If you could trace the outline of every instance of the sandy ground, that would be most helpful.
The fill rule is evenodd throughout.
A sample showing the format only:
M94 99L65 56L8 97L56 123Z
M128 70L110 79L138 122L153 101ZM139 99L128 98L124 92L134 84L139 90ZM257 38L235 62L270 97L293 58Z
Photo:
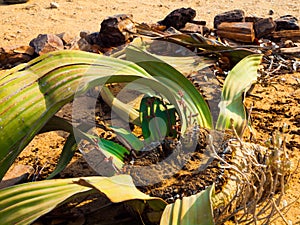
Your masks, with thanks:
M80 31L99 31L101 21L108 16L121 13L132 14L135 22L155 22L164 18L168 13L177 8L184 7L193 7L197 12L196 20L206 20L208 27L212 27L214 15L233 9L243 9L247 15L268 16L270 10L274 10L273 19L283 15L290 14L300 19L300 7L298 2L290 0L266 1L235 1L231 0L219 1L208 0L208 1L175 0L161 1L163 0L141 1L134 0L128 1L124 1L120 0L107 2L98 0L91 1L81 0L57 0L59 7L56 9L50 8L50 1L30 0L28 3L15 5L6 5L0 0L0 47L5 46L26 45L40 33L51 33L56 34L66 32L73 36L78 36ZM45 155L45 162L40 162L41 167L50 158L55 155L54 152L60 150L64 140L61 136L53 132L54 133L41 135L40 139L34 140L30 145L28 151L37 150L31 154ZM289 203L299 198L299 191L300 187L299 174L295 178L292 183L286 199ZM294 224L300 224L300 215L299 204L297 202L287 214L287 219ZM285 224L282 220L278 220L275 224ZM264 96L271 101L274 100L271 96ZM297 147L296 152L299 159L299 150ZM39 145L41 139L43 140L43 144ZM266 134L261 134L264 139ZM255 126L260 127L259 122ZM296 122L296 127L300 124ZM24 161L26 164L26 157Z
M123 13L132 14L135 22L155 22L162 19L171 11L177 8L184 7L191 7L195 9L197 13L196 19L207 21L208 26L212 27L214 15L233 9L243 9L247 15L268 16L270 10L274 11L273 17L277 19L279 15L291 14L300 19L300 8L298 2L291 0L285 1L281 0L255 1L235 1L231 0L219 1L207 0L194 1L172 0L164 1L160 0L144 1L133 0L127 1L123 0L111 1L104 1L96 0L92 1L80 0L56 0L60 7L56 9L50 8L50 1L31 0L25 4L13 5L4 5L0 0L0 13L1 17L0 32L0 46L21 44L22 45L26 44L40 33L53 33L70 32L73 36L78 35L81 30L95 31L99 31L101 21L106 17L111 15Z

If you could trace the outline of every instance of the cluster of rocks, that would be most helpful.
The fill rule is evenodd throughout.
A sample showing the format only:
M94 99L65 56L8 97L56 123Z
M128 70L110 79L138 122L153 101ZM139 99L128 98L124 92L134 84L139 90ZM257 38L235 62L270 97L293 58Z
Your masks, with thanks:
M147 29L163 35L172 30L172 33L197 33L212 39L220 38L229 45L236 45L249 44L256 45L260 44L259 40L266 39L279 42L285 41L296 41L300 39L300 32L297 18L290 15L283 16L274 20L272 17L264 18L250 16L246 16L244 11L240 10L233 10L219 14L214 17L214 27L211 29L207 27L205 21L195 21L196 11L192 8L181 8L173 11L162 20L150 25L146 24L139 24L134 22L132 16L123 14L109 17L102 21L99 32L90 33L85 31L80 32L80 37L74 37L67 33L57 34L39 34L37 37L30 41L29 46L25 46L16 48L0 48L0 68L8 68L14 66L19 63L25 62L37 56L52 51L66 49L80 50L98 53L103 53L109 51L114 48L131 42L137 36L141 35ZM299 52L299 46L290 42L288 47L297 47ZM286 44L281 47L287 47Z
M215 16L214 21L214 27L216 30L218 36L222 38L228 38L237 41L245 43L252 43L261 38L265 38L278 41L281 38L293 39L294 40L300 39L300 32L297 18L291 15L285 15L278 18L274 20L272 17L265 18L249 16L245 16L244 11L240 10L232 10ZM269 13L272 14L272 12Z
M66 32L59 34L40 34L35 38L31 40L28 46L17 47L0 47L0 68L9 68L15 66L16 64L26 62L35 57L52 51L65 49L74 50L79 50L93 52L97 53L102 52L107 52L110 48L122 45L131 41L137 33L136 31L135 24L132 20L132 16L128 15L117 15L107 18L102 22L100 32L90 33L86 31L80 31L80 37L74 37Z

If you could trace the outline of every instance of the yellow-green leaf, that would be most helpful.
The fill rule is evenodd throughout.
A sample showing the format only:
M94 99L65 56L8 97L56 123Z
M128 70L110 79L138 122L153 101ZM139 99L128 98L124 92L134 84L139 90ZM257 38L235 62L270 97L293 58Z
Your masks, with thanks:
M185 197L181 200L177 199L174 204L169 204L165 209L161 218L160 225L213 225L214 223L213 215L213 211L211 199L212 195L214 195L214 186L209 186L206 190L202 191L198 194L187 197Z
M259 65L261 61L262 55L258 54L253 54L255 55L250 55L241 60L229 73L225 80L223 88L221 97L221 101L219 104L220 111L216 126L216 129L222 130L227 128L231 128L231 118L234 122L234 126L238 133L241 132L246 121L246 113L243 102L243 95L251 86L257 79L258 75L257 71Z
M159 198L151 197L139 191L134 185L130 176L126 175L118 175L120 176L108 177L88 177L80 178L58 179L34 182L14 186L0 190L0 224L18 224L22 225L31 223L41 216L49 212L57 206L70 200L70 197L80 193L83 195L88 195L95 191L99 191L103 193L113 202L117 203L119 202L141 200L146 204L153 208L153 210L158 211L163 210L167 204L166 202Z

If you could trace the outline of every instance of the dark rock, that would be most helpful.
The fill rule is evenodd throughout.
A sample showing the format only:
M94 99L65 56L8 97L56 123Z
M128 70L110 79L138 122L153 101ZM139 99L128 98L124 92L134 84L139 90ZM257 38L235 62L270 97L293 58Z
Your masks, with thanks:
M92 33L91 33L85 36L85 38L84 38L89 44L93 45L97 44L95 45L98 45L100 44L101 46L101 41L99 44L99 32L94 32Z
M36 54L40 55L53 51L60 50L64 49L64 45L62 40L57 36L52 34L39 34L37 37L30 41L29 45L33 47L35 51Z
M275 12L271 9L270 9L268 14L271 15L275 14L273 13Z
M260 38L264 37L268 35L274 31L276 27L276 23L274 22L272 18L263 18L265 19L260 19L254 23L255 36L258 38Z
M98 34L97 44L103 47L116 47L124 44L132 40L133 38L133 34L136 33L136 30L134 22L132 20L132 15L121 14L120 15L116 15L111 17L106 18L101 24L101 27L99 35Z
M246 16L245 18L245 22L253 22L254 23L262 19L265 19L263 17L251 16Z
M3 3L10 4L16 4L25 3L29 1L30 0L3 0Z
M238 10L238 9L236 10L228 11L221 14L216 15L214 18L214 28L217 29L218 25L222 23L223 22L243 22L244 20L244 14L245 14L243 10Z
M164 20L158 22L158 23L167 27L167 28L172 27L179 30L185 27L186 23L193 21L196 15L196 11L194 9L190 8L181 8L173 11L168 15L166 16Z
M76 45L77 44L78 49L82 51L86 51L91 52L92 50L92 45L89 43L88 42L85 38L81 38L77 41Z
M191 23L204 26L206 25L206 21L203 21L193 20L189 23Z
M81 31L80 33L80 37L85 39L90 33L89 31Z
M284 15L286 16L281 16L281 17L275 20L276 26L276 31L287 30L299 30L298 19L296 17L289 15Z

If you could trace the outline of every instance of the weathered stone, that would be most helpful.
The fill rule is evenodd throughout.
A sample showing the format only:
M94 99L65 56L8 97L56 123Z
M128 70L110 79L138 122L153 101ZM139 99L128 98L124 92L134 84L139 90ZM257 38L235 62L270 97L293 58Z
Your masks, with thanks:
M50 2L50 8L54 9L59 8L59 4L56 2Z
M101 27L100 32L98 38L97 44L103 47L116 47L124 44L132 40L133 38L133 34L136 33L136 30L134 22L132 20L132 15L120 14L121 15L117 15L110 17L107 18L101 23Z
M66 45L74 41L74 39L77 39L73 37L75 36L73 36L68 32L62 32L64 33L56 34L56 36L57 36L62 40L64 45Z
M223 38L227 38L235 41L247 43L251 43L253 42L255 38L255 34L252 22L224 22L219 25L218 24L217 35Z
M80 31L80 37L85 39L90 33L89 31Z
M52 34L39 34L36 38L30 41L29 45L32 46L37 54L40 55L53 51L57 50L61 50L64 49L63 41L57 36Z
M22 63L30 61L33 57L34 52L34 48L29 46L16 46L18 47L14 47L6 48L4 47L0 48L0 67L3 68L10 68L19 64Z
M101 41L99 36L99 32L95 32L91 33L88 31L81 31L80 34L81 39L77 42L78 45L80 50L93 52L98 53L104 51L103 49L103 45Z
M32 56L34 55L34 49L30 46L17 46L19 47L15 47L11 50L15 53L26 54Z
M194 19L196 15L196 11L194 9L190 8L181 8L173 11L168 15L166 16L164 20L158 22L158 23L167 27L167 28L172 27L179 30L185 27L186 23L190 22Z
M257 38L261 38L266 36L270 34L274 31L276 27L276 23L274 22L272 18L263 18L265 19L260 19L254 23L254 26L255 34Z
M246 16L245 18L245 22L253 22L254 23L258 21L258 20L265 19L263 17L251 16Z
M25 3L29 1L30 0L3 0L4 3L9 4L14 4Z
M76 46L77 44L76 48L78 45L78 49L84 51L91 51L92 49L92 45L85 40L87 39L81 38L77 41ZM75 49L75 48L76 47L72 48Z
M272 33L272 38L273 38L277 41L282 40L286 40L299 41L300 39L300 30L282 30L280 31L276 31Z
M214 27L215 29L219 27L217 26L223 22L243 22L245 18L244 19L244 14L245 14L243 10L238 10L238 9L236 10L229 11L216 15L214 18Z
M87 34L85 37L85 39L89 44L94 45L101 45L101 40L99 43L99 32L92 32L94 33Z
M281 17L275 20L276 26L276 31L287 30L299 30L298 19L296 17L289 15L284 15L286 16L281 16Z
M202 34L202 35L210 33L209 32L209 28L208 28L205 26L192 23L186 23L185 27L179 30L184 33L198 33Z

